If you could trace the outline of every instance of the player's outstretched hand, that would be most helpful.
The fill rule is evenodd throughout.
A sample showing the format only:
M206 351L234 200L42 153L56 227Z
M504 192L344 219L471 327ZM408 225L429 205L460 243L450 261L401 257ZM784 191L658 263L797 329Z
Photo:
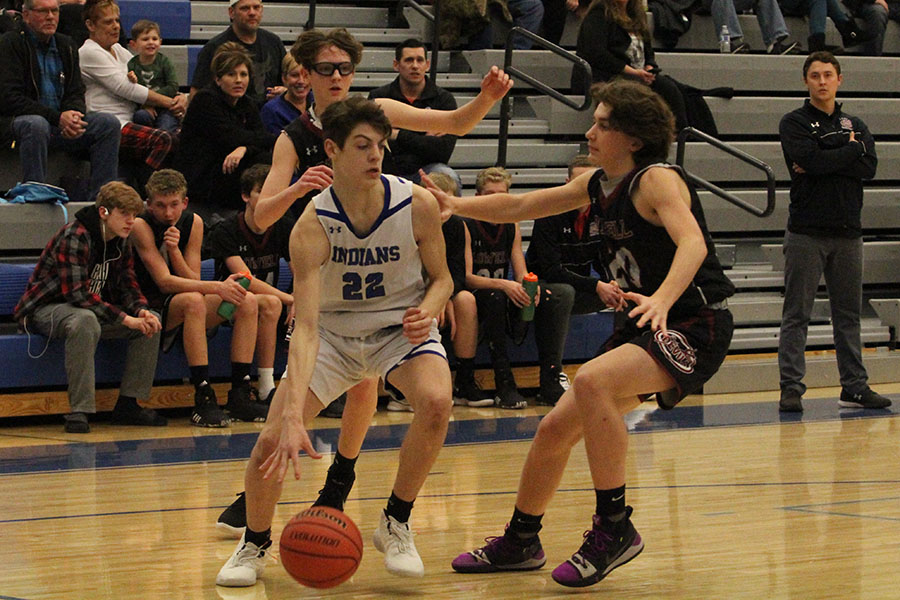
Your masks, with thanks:
M409 342L413 344L418 344L427 341L434 318L428 311L418 307L411 307L406 310L402 323L404 336L408 338Z
M328 165L319 165L308 168L292 186L296 189L299 198L313 190L321 190L332 184L333 178L333 171Z
M419 173L421 180L421 185L431 192L437 200L440 208L440 215L442 222L447 221L453 213L454 197L448 194L434 184L428 175L420 168Z
M278 483L283 482L289 465L293 467L294 479L300 479L300 470L299 453L301 449L313 459L320 459L321 455L316 452L299 417L292 418L285 415L278 443L275 449L260 466L259 471L264 472L263 479L267 480L274 477Z
M513 86L514 82L503 70L494 65L484 77L481 84L481 92L494 102L503 98Z
M667 314L669 309L669 305L654 295L649 297L633 292L626 292L622 295L626 300L630 300L638 305L627 314L630 319L641 315L636 324L639 327L644 327L649 321L652 331L667 332Z

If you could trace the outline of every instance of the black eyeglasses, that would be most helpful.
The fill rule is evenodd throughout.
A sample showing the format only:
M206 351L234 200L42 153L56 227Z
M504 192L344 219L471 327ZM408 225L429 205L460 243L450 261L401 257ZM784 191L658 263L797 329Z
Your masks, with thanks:
M313 71L322 76L331 77L336 70L343 76L349 76L355 71L355 67L352 62L340 62L336 63L328 62L320 62L312 65Z

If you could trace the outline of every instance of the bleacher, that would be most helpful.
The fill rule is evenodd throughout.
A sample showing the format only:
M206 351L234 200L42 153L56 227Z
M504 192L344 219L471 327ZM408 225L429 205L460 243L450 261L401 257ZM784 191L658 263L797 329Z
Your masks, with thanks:
M682 38L676 51L656 51L663 71L698 88L735 87L734 99L707 98L722 139L772 165L778 181L776 210L762 220L702 191L701 196L709 225L727 273L739 290L730 303L737 323L731 359L707 386L707 391L733 391L777 387L777 366L771 353L777 348L783 286L779 248L787 218L788 176L777 137L778 119L806 98L800 75L803 56L717 55L714 26L709 16L695 16L691 30ZM894 116L900 112L900 78L894 57L873 58L848 55L841 58L845 79L838 96L848 112L863 116L878 141L879 168L876 179L868 185L863 213L865 258L863 338L872 381L896 381L897 355L893 353L900 317L900 269L896 269L900 243L900 121ZM56 206L0 206L0 350L5 357L0 389L0 417L6 400L28 391L49 390L56 403L39 393L27 407L17 406L17 414L60 411L63 380L61 344L54 340L43 359L27 358L25 335L15 333L10 313L44 243L67 217ZM585 148L583 135L592 120L589 112L578 113L518 82L513 91L507 166L513 175L515 191L561 184L569 158ZM367 46L352 89L360 94L392 80L393 45L409 36L429 39L430 24L408 7L403 12L409 27L391 26L387 0L364 0L349 4L334 0L317 6L316 18L318 27L346 26ZM175 0L121 0L123 27L127 30L137 18L152 18L162 23L165 53L174 61L185 90L202 44L228 26L226 2ZM757 172L699 142L688 142L686 168L759 206L764 204L763 182ZM453 91L461 104L475 95L482 75L492 64L502 64L503 50L442 52L439 58L437 83ZM499 103L472 133L458 141L451 163L471 193L477 171L496 162ZM611 330L611 314L573 317L565 355L566 363L584 363ZM513 64L560 90L568 87L570 66L547 51L516 51ZM307 4L266 3L263 24L290 45L308 20ZM834 347L825 295L816 304L809 339L810 348L824 350ZM113 383L120 372L121 352L117 344L104 342L98 354L98 383ZM188 373L179 349L159 358L158 383L179 383ZM223 326L211 343L211 369L214 377L225 375L230 331ZM832 357L827 352L811 363L809 386L832 385L837 379ZM86 173L85 163L56 153L51 156L51 184L62 174ZM19 173L17 154L5 149L0 155L0 189L11 187ZM513 363L525 367L536 364L535 343L530 337L522 347L510 347ZM762 46L754 16L740 15L746 39L758 51ZM885 53L900 54L900 28L892 21L886 34ZM794 38L803 42L807 32L803 19L787 19ZM573 48L578 22L570 17L562 45ZM37 353L47 341L39 336L32 339L32 353ZM828 43L840 42L829 21ZM160 401L167 406L190 401L187 393L182 400ZM524 377L524 387L537 380L533 371ZM532 223L522 223L526 244ZM497 27L496 42L502 41L503 27ZM486 354L478 354L481 365L487 365ZM78 209L69 205L68 218Z

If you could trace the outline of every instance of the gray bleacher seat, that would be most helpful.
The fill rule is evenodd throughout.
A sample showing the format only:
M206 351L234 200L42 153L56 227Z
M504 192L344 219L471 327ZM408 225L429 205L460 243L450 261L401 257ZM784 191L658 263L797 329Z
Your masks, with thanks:
M0 250L5 254L24 255L40 253L50 239L66 221L67 213L71 212L71 207L64 207L54 204L0 204Z

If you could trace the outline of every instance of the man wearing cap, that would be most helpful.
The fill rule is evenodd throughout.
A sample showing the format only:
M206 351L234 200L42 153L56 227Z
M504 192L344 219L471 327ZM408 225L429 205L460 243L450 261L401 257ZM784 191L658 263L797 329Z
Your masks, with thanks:
M206 43L199 53L196 66L191 83L191 95L214 80L209 67L216 50L225 42L236 42L244 46L253 59L252 82L246 94L251 99L260 107L269 99L284 93L286 89L281 83L281 62L286 52L283 41L275 34L260 27L263 14L263 6L261 0L229 0L228 12L231 23L230 27Z

